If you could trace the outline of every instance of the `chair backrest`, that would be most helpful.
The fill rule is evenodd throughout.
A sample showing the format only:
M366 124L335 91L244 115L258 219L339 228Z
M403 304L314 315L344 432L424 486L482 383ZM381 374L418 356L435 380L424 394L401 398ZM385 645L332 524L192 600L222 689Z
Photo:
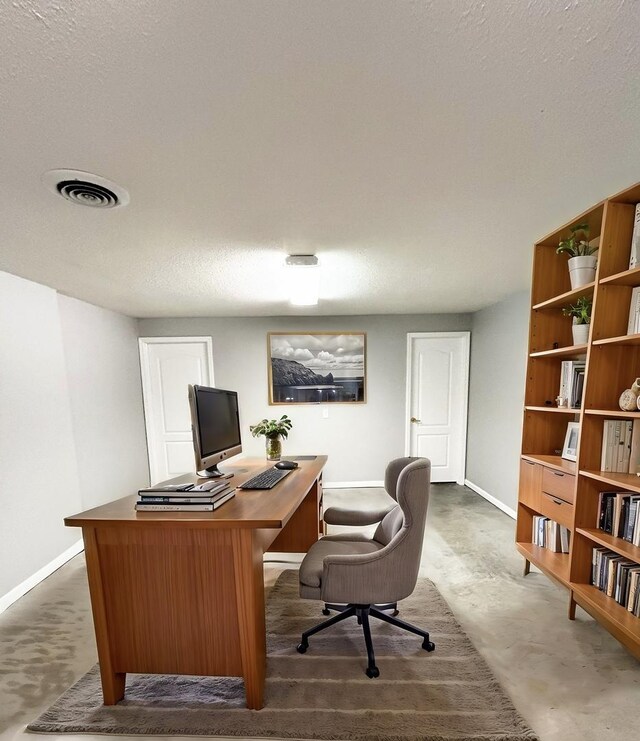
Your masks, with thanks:
M373 538L393 551L390 560L394 563L396 586L397 593L408 597L415 587L419 571L430 491L430 461L425 458L404 457L392 461L387 468L385 479L385 487L390 496L398 500L398 505L388 513L379 525Z

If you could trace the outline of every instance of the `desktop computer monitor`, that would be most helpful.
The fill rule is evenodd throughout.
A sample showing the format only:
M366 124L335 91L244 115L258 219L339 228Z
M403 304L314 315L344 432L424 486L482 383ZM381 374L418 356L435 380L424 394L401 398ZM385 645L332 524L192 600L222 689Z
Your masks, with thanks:
M199 475L207 477L219 477L225 474L217 469L217 463L242 452L237 396L237 392L195 385L189 385L189 398L196 468Z

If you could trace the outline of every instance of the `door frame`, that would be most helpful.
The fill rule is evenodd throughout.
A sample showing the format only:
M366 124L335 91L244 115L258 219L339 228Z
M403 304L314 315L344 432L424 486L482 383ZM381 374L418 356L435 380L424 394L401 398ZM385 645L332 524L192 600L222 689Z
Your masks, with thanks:
M464 404L462 421L464 433L462 437L460 477L455 482L464 486L466 471L466 457L468 422L469 388L470 353L470 331L458 331L444 332L415 332L407 333L407 348L405 400L405 456L410 456L411 436L411 403L412 357L413 340L417 339L440 338L463 338L464 383Z
M188 336L178 337L156 336L154 337L139 337L138 341L143 401L143 411L147 444L149 473L151 481L152 472L156 469L156 452L152 443L153 437L152 433L153 427L151 416L151 381L149 363L149 346L157 344L175 344L201 342L207 347L207 362L211 384L214 385L213 350L212 336Z

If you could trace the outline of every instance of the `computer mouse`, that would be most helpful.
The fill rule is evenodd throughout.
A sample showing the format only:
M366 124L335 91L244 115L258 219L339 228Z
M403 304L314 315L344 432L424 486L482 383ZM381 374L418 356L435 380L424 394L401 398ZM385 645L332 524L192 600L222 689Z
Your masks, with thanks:
M278 469L290 470L294 469L298 467L298 463L293 461L285 460L281 460L275 464L275 468Z

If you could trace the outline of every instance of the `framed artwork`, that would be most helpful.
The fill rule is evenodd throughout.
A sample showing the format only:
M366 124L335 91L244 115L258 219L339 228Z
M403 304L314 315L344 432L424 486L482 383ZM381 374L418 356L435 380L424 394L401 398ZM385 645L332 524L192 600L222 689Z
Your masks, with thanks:
M579 436L579 423L575 422L569 422L568 425L562 452L562 458L573 461L576 461Z
M267 337L268 353L269 404L366 403L366 333L343 333L318 332L311 334L271 332Z

